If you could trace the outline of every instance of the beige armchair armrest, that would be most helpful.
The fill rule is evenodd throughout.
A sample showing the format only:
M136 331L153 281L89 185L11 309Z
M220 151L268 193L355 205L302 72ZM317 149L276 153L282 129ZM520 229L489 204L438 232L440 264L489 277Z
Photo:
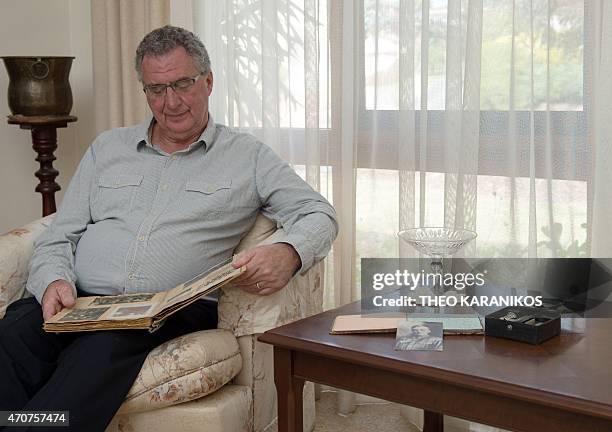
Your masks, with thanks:
M224 287L219 300L219 320L218 327L230 330L238 337L245 335L262 333L270 329L320 312L322 307L322 297L323 263L319 262L303 275L297 275L290 281L286 287L271 295L265 296L254 295L232 286Z
M28 275L28 264L33 252L33 246L36 239L49 225L55 215L51 215L33 222L20 228L14 229L0 236L0 319L4 316L7 307L11 303L23 297L25 293L25 286Z
M322 310L324 270L324 262L318 262L304 274L294 276L286 287L269 296L263 296L251 294L231 285L222 288L219 300L219 320L218 327L230 330L238 337L248 335L262 333L270 329L317 313ZM260 215L253 228L237 247L236 252L248 249L260 244L268 244L281 241L285 234L282 228L276 230L276 225L271 221Z

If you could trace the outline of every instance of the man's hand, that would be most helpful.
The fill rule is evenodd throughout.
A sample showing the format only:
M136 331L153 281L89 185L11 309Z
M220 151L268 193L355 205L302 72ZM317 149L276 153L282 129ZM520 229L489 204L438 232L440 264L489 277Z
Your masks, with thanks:
M234 280L233 284L250 293L262 295L269 295L281 289L287 284L301 264L301 259L291 244L283 243L275 243L275 244L260 246L240 254L236 258L232 265L236 268L246 265L246 270L241 276Z
M73 288L71 284L64 280L57 280L48 285L48 286L44 293L42 300L43 319L46 321L66 307L70 307L74 306L76 300L73 292Z

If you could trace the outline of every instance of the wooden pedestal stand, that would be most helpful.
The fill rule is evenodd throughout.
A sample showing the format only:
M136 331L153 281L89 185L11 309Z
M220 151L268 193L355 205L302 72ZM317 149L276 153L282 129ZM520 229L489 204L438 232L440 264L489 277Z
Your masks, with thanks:
M57 148L57 128L62 128L67 127L68 123L77 121L77 117L73 116L34 116L12 115L8 117L8 124L15 124L19 125L21 129L27 129L31 130L33 148L37 153L36 161L40 162L40 169L35 172L35 175L40 181L34 191L42 193L42 215L45 216L56 212L55 193L61 189L55 180L59 172L53 168L53 162L56 158L53 153Z

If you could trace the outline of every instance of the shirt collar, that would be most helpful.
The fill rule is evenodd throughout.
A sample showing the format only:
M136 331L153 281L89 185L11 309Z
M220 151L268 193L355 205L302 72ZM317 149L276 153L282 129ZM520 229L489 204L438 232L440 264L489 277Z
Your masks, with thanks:
M201 144L207 150L212 146L215 134L216 125L211 114L209 112L207 126L195 142L190 145L185 151L189 151ZM156 119L150 114L142 123L138 124L136 136L137 140L137 146L145 145L153 149L154 147L149 138L149 131Z

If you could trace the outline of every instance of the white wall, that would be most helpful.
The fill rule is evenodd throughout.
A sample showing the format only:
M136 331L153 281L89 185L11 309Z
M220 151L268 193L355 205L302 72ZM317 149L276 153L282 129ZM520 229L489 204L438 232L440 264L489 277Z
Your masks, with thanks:
M3 4L0 16L0 55L75 56L70 78L74 102L71 114L78 116L78 121L69 125L67 129L58 129L58 147L54 167L60 171L57 181L63 189L55 196L58 205L80 159L93 137L93 77L91 61L91 21L89 0L20 0ZM24 224L41 216L41 195L33 191L38 182L33 173L39 168L31 143L30 131L20 129L15 125L7 125L6 116L10 114L7 101L8 76L3 64L0 68L0 233Z

